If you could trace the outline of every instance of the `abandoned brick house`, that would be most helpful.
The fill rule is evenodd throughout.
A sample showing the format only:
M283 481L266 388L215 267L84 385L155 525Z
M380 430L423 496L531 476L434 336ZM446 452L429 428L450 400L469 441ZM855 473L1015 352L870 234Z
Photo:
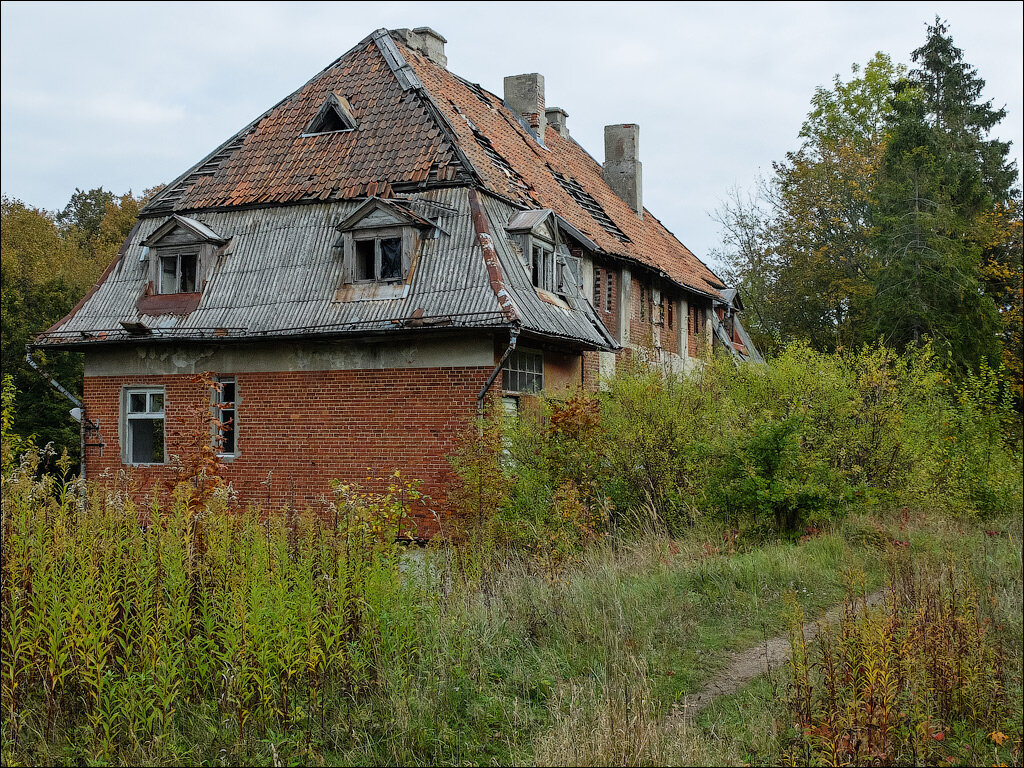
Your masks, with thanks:
M139 221L102 279L71 313L38 338L34 347L84 352L84 470L93 478L130 466L142 489L174 482L174 457L184 451L182 413L211 408L225 425L214 438L227 466L225 475L245 502L320 506L332 479L359 480L400 469L438 499L453 443L489 396L514 411L520 397L542 389L595 388L621 357L643 348L646 360L683 371L715 343L742 359L759 358L738 321L739 299L643 206L637 125L607 125L603 166L570 137L564 109L546 107L541 74L507 77L502 97L447 71L443 37L428 28L376 31L162 189L143 209ZM221 382L219 390L194 375L208 371Z

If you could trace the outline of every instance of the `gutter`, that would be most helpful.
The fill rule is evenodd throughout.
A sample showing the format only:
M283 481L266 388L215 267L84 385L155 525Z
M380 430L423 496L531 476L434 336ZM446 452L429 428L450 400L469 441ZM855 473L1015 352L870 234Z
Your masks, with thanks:
M79 412L78 419L80 426L80 477L83 481L86 477L85 460L85 433L87 424L97 429L99 425L94 425L86 417L83 402L41 367L39 363L32 357L35 351L30 344L26 346L25 362L56 390L72 403L75 407L72 411L72 417L76 408Z

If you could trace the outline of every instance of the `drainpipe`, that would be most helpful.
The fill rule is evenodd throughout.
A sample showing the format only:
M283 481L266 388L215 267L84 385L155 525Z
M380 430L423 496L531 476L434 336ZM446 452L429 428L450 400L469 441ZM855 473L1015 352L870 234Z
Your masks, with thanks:
M80 434L80 478L84 481L86 476L85 451L85 434L86 424L91 424L86 417L83 402L55 379L36 362L32 356L34 352L30 345L26 345L25 361L57 391L70 401L79 412Z
M482 419L484 415L484 401L489 390L507 359L515 349L519 332L518 328L513 327L510 331L510 337L508 346L501 358L493 370L477 397L477 408L478 418Z

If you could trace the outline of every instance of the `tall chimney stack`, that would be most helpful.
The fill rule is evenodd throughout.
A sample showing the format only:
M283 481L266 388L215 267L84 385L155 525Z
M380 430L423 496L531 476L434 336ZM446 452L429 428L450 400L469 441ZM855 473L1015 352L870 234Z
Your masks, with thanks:
M642 218L643 213L642 190L642 166L638 154L639 126L634 124L605 125L605 160L603 168L603 178L612 190L632 208Z
M547 120L545 108L544 83L544 76L535 73L504 77L504 101L506 106L516 114L522 117L541 144L543 144Z

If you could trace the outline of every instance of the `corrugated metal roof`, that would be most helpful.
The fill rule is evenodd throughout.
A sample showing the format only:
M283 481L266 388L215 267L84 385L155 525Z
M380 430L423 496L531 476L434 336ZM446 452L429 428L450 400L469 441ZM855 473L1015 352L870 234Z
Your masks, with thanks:
M144 338L223 339L323 335L438 327L508 327L492 288L470 214L467 188L432 190L401 201L410 209L423 211L439 224L434 237L424 237L403 299L337 301L335 296L343 284L341 252L336 247L338 223L350 217L363 201L197 213L192 215L203 227L231 239L230 252L220 257L205 287L196 310L186 315L142 316L136 307L149 278L149 264L140 244L166 221L154 218L142 219L110 274L78 311L41 336L38 343L64 345L140 340L120 324L141 322L154 331ZM503 228L518 211L503 202L484 196L498 255L517 302L523 307L523 330L607 348L607 341L587 301L568 310L540 301Z

